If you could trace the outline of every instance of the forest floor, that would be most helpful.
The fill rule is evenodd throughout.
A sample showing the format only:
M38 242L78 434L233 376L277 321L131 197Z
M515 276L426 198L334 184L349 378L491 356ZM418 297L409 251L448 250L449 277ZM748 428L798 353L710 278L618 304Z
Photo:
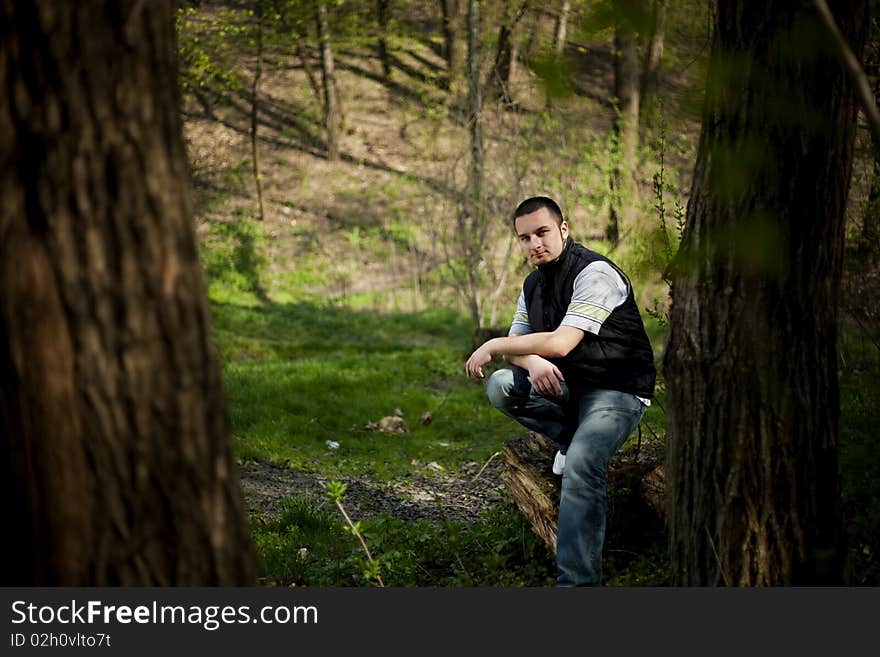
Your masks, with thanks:
M439 280L445 263L438 223L449 217L467 147L467 132L439 81L444 69L437 38L393 40L393 73L385 79L373 47L355 42L337 51L337 70L345 121L340 162L327 162L319 107L300 62L286 47L268 45L260 89L260 155L265 221L256 221L249 124L248 77L255 61L249 48L235 49L239 83L199 85L184 98L184 129L194 182L194 206L246 500L266 571L278 582L331 582L329 568L308 570L271 551L308 543L292 526L274 525L297 495L331 511L325 488L331 480L348 484L344 502L354 518L380 523L386 515L409 525L397 529L402 537L422 522L477 526L506 500L497 450L523 430L490 409L479 385L465 381L459 365L471 345L470 325L460 312L439 310L459 307L460 298ZM872 456L880 371L880 276L858 255L846 262L841 380L844 437L845 505L858 578L863 583L880 582L880 460ZM487 115L488 153L502 163L531 129L576 159L577 150L589 151L588 176L544 188L569 198L575 235L602 251L605 245L587 240L601 233L607 211L602 195L583 191L601 184L602 148L615 114L606 99L613 79L610 44L598 42L572 44L574 92L547 113L539 79L521 66L514 88L521 111ZM705 38L672 33L667 53L671 61L663 92L668 96L667 175L678 203L686 204L699 127L698 93ZM478 575L492 544L509 546L514 557L502 552L513 583L534 585L548 574L523 562L550 563L537 545L528 548L518 523L505 516L491 521L508 535L480 534L474 539L474 563L462 547L452 565L441 555L400 576L402 583L437 584L431 573L446 572L444 583L497 583L494 574ZM610 534L608 545L620 568L609 567L610 580L619 584L664 583L662 547L627 545ZM363 428L399 406L409 419L433 409L435 422L426 427L410 421L410 434L396 441ZM656 152L648 138L640 157L642 205L649 211ZM867 149L863 138L848 212L857 215L866 189ZM517 293L519 270L500 295L502 325ZM664 421L661 407L654 407L647 420L662 442ZM643 308L666 289L655 283L644 284ZM648 328L660 359L664 330L651 320ZM515 188L501 173L489 184L500 189ZM642 558L643 566L631 576L624 569ZM205 2L206 16L226 3ZM375 529L374 542L381 543L384 530ZM327 438L342 445L329 449Z
M485 464L470 462L453 472L428 475L419 473L412 477L399 477L391 481L365 475L344 477L338 479L347 485L345 500L348 513L355 519L374 518L386 513L403 521L442 520L471 524L503 498L501 474L505 469L499 455ZM328 505L327 486L329 478L318 473L300 472L269 462L252 461L241 465L240 470L243 491L250 512L267 517L277 515L282 504L294 491L306 496L318 505Z

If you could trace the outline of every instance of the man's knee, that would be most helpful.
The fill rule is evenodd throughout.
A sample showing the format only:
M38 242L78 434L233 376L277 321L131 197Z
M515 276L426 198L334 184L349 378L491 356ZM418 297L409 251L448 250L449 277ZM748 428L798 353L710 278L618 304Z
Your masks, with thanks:
M509 368L506 368L495 371L489 378L487 384L486 393L493 406L500 409L508 406L512 401L511 396L515 386L513 373Z
M601 454L581 442L577 441L572 443L568 448L565 463L565 477L563 481L563 487L586 487L595 489L604 487L606 476L607 459Z

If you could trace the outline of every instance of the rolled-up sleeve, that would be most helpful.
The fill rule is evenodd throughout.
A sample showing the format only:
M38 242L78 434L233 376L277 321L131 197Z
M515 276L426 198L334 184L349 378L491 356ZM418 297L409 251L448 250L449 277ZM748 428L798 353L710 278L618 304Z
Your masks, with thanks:
M530 324L526 305L523 292L521 291L518 299L517 306L508 335L523 335L533 332Z
M592 263L583 269L575 279L571 301L560 325L571 326L595 334L599 333L603 323L617 307L624 303L628 295L628 284L613 267L602 261Z

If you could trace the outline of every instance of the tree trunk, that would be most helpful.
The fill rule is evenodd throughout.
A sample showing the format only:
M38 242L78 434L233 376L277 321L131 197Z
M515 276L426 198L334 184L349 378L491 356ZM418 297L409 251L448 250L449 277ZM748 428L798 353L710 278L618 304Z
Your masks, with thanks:
M609 210L609 221L606 227L606 237L614 246L618 243L623 222L633 222L636 190L634 184L634 172L638 144L639 102L639 66L635 35L631 27L625 24L619 24L616 29L614 42L615 52L614 62L615 84L615 93L618 114L615 120L613 129L617 150L610 181L611 199Z
M512 98L510 92L510 85L512 74L514 69L513 54L514 32L517 25L525 14L530 0L527 0L520 5L512 16L508 15L509 7L505 6L502 21L499 31L493 68L489 80L489 87L495 97L503 101L505 105L512 105Z
M564 52L567 34L567 27L571 6L570 0L564 0L561 8L557 16L555 31L555 51L557 56L561 56Z
M5 525L1 579L5 585L246 585L255 582L253 555L230 437L219 364L210 333L210 318L191 215L189 179L179 114L173 2L2 3L0 16L0 86L16 93L0 95L0 287L0 474Z
M329 161L335 161L339 159L340 149L341 113L336 86L334 57L330 42L326 2L320 1L316 3L316 22L320 46L324 103L324 117L327 136L327 157Z
M459 42L459 35L463 24L460 0L441 0L441 4L443 23L444 47L444 54L447 64L448 85L452 96L455 97L459 93L464 70L464 54Z
M527 62L531 61L535 51L536 44L538 43L540 35L541 19L542 13L540 8L534 7L529 13L529 18L526 22L523 32L524 34L522 43L518 49L519 53L518 59L522 62Z
M467 287L469 294L468 304L477 331L481 326L478 266L482 259L484 231L483 202L483 178L484 154L482 130L482 95L480 75L480 45L481 37L479 0L469 0L467 16L468 48L468 102L471 156L466 205L460 214L466 229L461 235L469 236L468 255Z
M877 261L880 242L880 141L871 130L872 176L868 199L864 210L861 237L859 244L859 251L863 257ZM875 80L874 87L874 103L880 105L880 80Z
M384 78L388 79L391 74L391 66L386 37L388 29L388 25L390 13L390 0L377 0L377 18L380 34L378 41L378 52L382 68Z
M322 88L318 82L314 71L312 67L309 54L303 39L300 35L295 35L296 45L296 53L302 64L311 88L319 105L323 110L325 102Z
M257 24L257 50L255 70L252 86L251 121L251 140L254 178L258 205L258 220L263 221L264 217L263 190L259 156L258 139L258 87L262 71L263 44L262 25L262 1L257 0L256 16Z
M869 258L877 259L878 253L878 244L880 244L880 142L872 133L871 137L872 155L872 174L871 185L867 204L863 216L862 233L861 237L860 250L863 255Z
M654 105L659 83L659 76L664 46L665 34L665 28L668 0L654 0L653 27L651 37L646 49L645 57L642 74L642 87L641 92L642 118L654 115Z
M740 0L718 2L702 129L684 237L673 276L673 300L666 354L670 550L674 582L681 585L790 585L841 582L844 552L840 516L838 466L839 411L837 331L844 234L844 214L852 165L857 103L846 73L831 51L814 48L804 34L824 34L812 6L776 1L758 5ZM838 3L837 22L858 55L865 39L866 2Z

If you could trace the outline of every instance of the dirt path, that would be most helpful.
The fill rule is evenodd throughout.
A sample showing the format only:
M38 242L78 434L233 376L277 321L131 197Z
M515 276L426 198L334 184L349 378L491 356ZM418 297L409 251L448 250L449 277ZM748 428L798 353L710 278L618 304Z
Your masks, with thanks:
M424 520L446 520L471 523L477 520L480 514L502 499L503 491L500 477L503 467L500 455L493 458L480 474L484 464L469 463L456 473L419 474L407 479L399 479L388 482L376 481L366 477L341 478L348 485L344 500L347 511L355 519L374 517L386 513L396 518L409 521ZM296 472L285 467L265 462L250 462L239 467L245 499L249 512L265 516L276 515L282 500L295 495L305 496L320 504L330 504L326 494L327 477L314 473Z

